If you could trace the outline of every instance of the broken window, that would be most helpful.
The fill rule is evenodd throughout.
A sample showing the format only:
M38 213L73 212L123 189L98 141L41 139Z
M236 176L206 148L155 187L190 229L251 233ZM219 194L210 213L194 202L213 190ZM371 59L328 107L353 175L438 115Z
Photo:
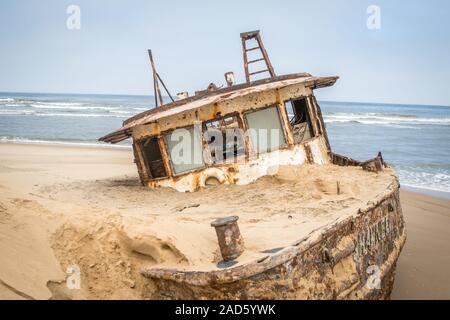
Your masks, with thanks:
M158 140L155 136L154 138L149 138L141 142L141 148L151 179L155 179L167 177L167 173L164 164Z
M237 163L237 157L245 154L245 145L243 131L240 126L237 115L231 115L223 117L220 116L213 120L205 122L203 123L204 137L210 154L211 162L214 163Z
M285 101L286 112L287 111L294 137L294 143L299 144L307 140L312 138L314 136L311 123L310 117L308 111L308 104L306 98L301 99Z
M202 168L206 165L203 160L203 151L201 139L201 129L193 126L192 127L177 129L165 135L164 136L168 149L169 154L171 161L174 174L179 174L191 171L197 169Z
M249 131L250 140L258 154L279 149L282 146L286 144L285 136L283 130L277 106L272 106L272 107L261 109L248 113L245 115Z

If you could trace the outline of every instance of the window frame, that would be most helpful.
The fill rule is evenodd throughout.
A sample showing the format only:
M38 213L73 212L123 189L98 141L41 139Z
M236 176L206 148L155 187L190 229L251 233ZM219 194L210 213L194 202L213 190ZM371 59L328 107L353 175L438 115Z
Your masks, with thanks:
M293 136L293 128L290 122L286 105L287 102L291 102L292 106L293 107L294 107L293 102L299 100L305 100L308 114L310 122L308 125L310 125L312 134L311 138L308 139L303 141L299 144L293 143L295 145L300 145L308 142L318 137L318 133L317 133L314 125L313 122L314 117L312 117L312 110L310 101L309 96L301 96L299 97L293 98L285 100L284 100L282 104L285 109L286 114L288 118L288 125L291 133Z
M177 177L185 175L190 173L197 172L203 170L208 167L208 165L203 157L203 153L205 149L204 144L203 137L203 133L200 139L202 150L202 156L203 166L179 173L176 173L172 160L170 151L166 138L167 135L171 134L175 131L179 129L185 129L190 130L188 129L193 128L195 133L195 125L188 125L181 127L175 128L161 132L162 143L163 143L165 148L167 152L167 156L171 171L172 175L172 177ZM202 123L202 134L203 132L203 121Z
M162 149L166 147L162 140L160 135L152 135L150 136L146 136L139 139L134 142L138 149L138 152L141 156L142 160L138 159L145 167L145 174L148 181L153 181L164 180L170 178L171 172L168 167L165 159L166 150ZM150 139L156 139L158 144L161 156L164 166L166 172L166 176L157 178L153 177L151 171L146 154L145 155L143 143Z
M233 158L237 161L232 163L222 162L223 163L217 162L212 162L209 164L205 164L209 167L216 167L232 165L239 162L239 160L246 159L248 152L248 146L246 134L246 129L243 121L241 116L239 112L232 112L227 114L217 116L217 113L215 118L208 120L202 122L202 137L204 146L204 150L206 150L209 158L210 156L210 151L208 142L203 139L205 131L207 130L206 125L208 123L216 121L219 119L224 119L230 117L235 117L237 121L239 127L244 133L243 139L244 145L244 152L241 154Z
M283 131L284 143L279 145L278 149L272 150L267 150L263 152L258 152L258 146L254 146L252 141L248 134L247 135L249 147L248 153L250 156L250 151L253 151L255 156L257 156L285 149L289 147L288 135L283 118L281 114L280 105L278 102L273 104L267 105L263 107L257 108L253 108L242 113L244 121L246 127L245 129L247 133L250 128L248 121L247 115L256 112L271 108L275 108L277 111L278 117L282 131Z

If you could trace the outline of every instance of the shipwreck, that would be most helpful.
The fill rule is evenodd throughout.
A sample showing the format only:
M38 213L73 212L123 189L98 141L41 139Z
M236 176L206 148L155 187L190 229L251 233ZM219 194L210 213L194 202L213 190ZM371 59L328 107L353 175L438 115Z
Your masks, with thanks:
M314 95L315 89L331 86L338 80L337 76L317 77L307 73L276 75L258 31L241 33L246 83L236 84L232 71L225 74L226 86L219 87L212 83L205 89L191 96L186 92L179 92L177 101L172 97L157 71L149 50L154 82L156 107L125 120L121 128L100 138L103 142L116 143L132 137L135 162L142 184L151 188L169 187L181 192L192 192L221 185L248 185L263 177L275 174L279 166L300 166L304 165L354 167L371 173L373 177L391 169L380 154L368 161L358 161L332 152L320 106ZM241 235L238 225L239 212L231 213L232 217L215 220L211 225L216 229L223 264L212 264L208 270L197 270L195 265L183 269L150 267L143 268L142 275L154 281L162 298L193 299L203 298L222 299L372 299L389 298L393 286L396 262L406 239L406 234L400 201L398 180L393 173L389 184L374 193L371 199L354 211L334 212L333 219L325 220L319 227L304 234L299 231L297 239L276 250L260 252L258 259L247 258L239 260L246 246L245 232ZM161 91L162 85L171 101L165 104ZM335 193L339 194L342 188L337 181ZM260 66L260 70L252 70L256 66Z

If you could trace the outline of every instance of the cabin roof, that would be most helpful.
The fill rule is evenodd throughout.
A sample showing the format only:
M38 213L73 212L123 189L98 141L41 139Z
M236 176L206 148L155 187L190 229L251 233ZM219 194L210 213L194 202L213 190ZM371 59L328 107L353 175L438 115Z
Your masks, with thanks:
M286 87L293 84L306 83L304 85L313 89L324 87L331 86L337 81L338 76L324 77L315 77L307 73L295 73L252 82L237 85L209 92L205 91L191 97L173 102L141 113L130 118L124 121L122 127L98 139L109 143L117 143L130 137L135 126L151 123L163 118L175 115L186 111L203 107L212 104L259 92Z

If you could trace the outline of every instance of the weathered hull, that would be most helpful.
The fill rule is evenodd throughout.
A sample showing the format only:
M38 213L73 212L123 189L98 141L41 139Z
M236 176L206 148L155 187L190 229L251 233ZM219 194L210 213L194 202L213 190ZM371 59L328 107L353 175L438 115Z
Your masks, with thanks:
M207 272L186 271L150 268L142 270L142 274L152 280L156 285L159 298L166 299L389 299L394 281L396 262L406 239L405 228L399 196L399 186L396 180L386 191L353 215L334 222L325 227L315 231L293 244L276 253L251 263L232 268Z

